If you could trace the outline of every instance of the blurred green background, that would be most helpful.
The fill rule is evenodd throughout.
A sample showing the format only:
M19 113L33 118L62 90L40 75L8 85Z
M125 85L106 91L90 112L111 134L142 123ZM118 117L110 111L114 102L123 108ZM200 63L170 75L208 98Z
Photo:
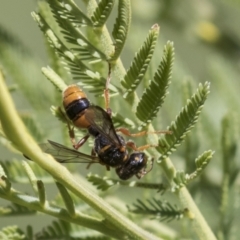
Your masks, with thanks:
M157 66L161 58L164 45L169 40L174 42L175 50L175 61L173 69L172 85L169 90L170 94L166 100L166 104L159 116L164 129L180 110L184 104L183 99L179 98L182 82L190 79L195 89L199 82L211 81L211 92L204 108L205 124L200 125L200 130L205 139L199 147L199 152L209 149L217 151L214 158L207 170L209 174L211 184L219 186L221 182L221 122L224 115L230 112L234 115L234 123L239 123L240 101L240 32L239 28L240 18L240 1L236 0L223 1L211 0L204 0L200 1L192 0L175 1L171 0L132 0L132 23L122 58L124 66L128 68L135 52L140 47L152 25L156 23L160 24L160 35L152 66ZM54 89L41 73L41 68L49 64L42 34L31 17L30 12L37 9L37 1L16 1L11 0L0 2L0 28L4 29L9 32L24 45L22 49L23 54L35 58L34 67L26 61L17 61L18 66L27 74L31 76L34 86L34 79L38 79L39 92L44 91L46 95ZM40 122L43 133L48 133L49 138L55 140L59 138L57 131L61 124L52 117L50 110L43 113L33 111L34 105L29 105L23 95L18 93L13 93L16 106L19 111L28 113L32 111L34 115ZM220 195L216 194L213 198L203 195L197 195L202 206L201 210L214 229L218 224L213 207L215 203L219 204ZM0 228L18 222L20 226L26 226L27 222L32 222L31 217L5 218L4 221L0 220ZM13 157L10 152L0 145L1 161ZM5 73L7 77L7 83L10 85L14 83L14 74L8 68ZM36 230L47 224L44 216L40 216L37 222ZM48 106L41 105L40 110L60 103L53 100L55 96L50 96ZM176 165L183 167L178 161L181 157L181 149L179 154L175 154ZM0 51L0 64L4 66L6 60L2 59ZM108 26L112 30L112 22L108 22ZM240 154L238 149L237 155L238 163ZM235 128L235 132L239 134L239 128ZM128 190L122 190L127 196ZM113 21L116 16L110 16ZM215 193L206 191L205 194ZM41 98L34 100L41 102ZM44 220L39 223L40 217ZM0 200L1 204L6 202ZM208 127L205 126L208 120ZM52 218L48 220L49 224ZM90 170L94 172L94 168Z

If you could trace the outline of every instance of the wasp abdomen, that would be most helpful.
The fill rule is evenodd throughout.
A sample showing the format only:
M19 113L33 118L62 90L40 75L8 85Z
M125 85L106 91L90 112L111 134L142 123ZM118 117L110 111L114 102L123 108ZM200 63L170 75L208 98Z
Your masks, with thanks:
M73 124L77 127L82 128L87 128L91 125L90 124L86 119L84 114L86 109L89 108L90 104L89 100L87 98L86 94L76 85L71 85L67 87L63 93L63 104L67 115L70 120L72 120Z
M70 120L74 121L82 115L84 110L88 108L90 105L89 100L85 98L81 98L83 99L78 99L72 102L67 106L65 108L66 113Z

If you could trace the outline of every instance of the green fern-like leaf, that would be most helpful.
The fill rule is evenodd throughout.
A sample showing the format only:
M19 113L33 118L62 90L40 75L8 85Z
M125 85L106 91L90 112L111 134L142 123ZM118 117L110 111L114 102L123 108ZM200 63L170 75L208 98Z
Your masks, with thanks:
M21 161L17 160L12 160L10 161L1 161L0 164L3 168L8 178L11 182L24 183L29 183L29 179L24 170L22 165ZM52 177L45 171L36 164L30 161L28 163L34 172L37 178L41 178L45 183L53 183L54 181Z
M126 98L132 93L135 91L139 83L140 83L144 76L146 72L149 65L151 59L153 55L157 39L159 32L159 27L156 23L151 29L147 37L139 51L136 54L132 62L130 67L127 72L124 78L121 82L121 83L126 90L127 90L124 96Z
M87 176L88 181L92 182L97 188L103 191L104 191L115 185L119 185L127 187L134 187L152 189L157 190L162 193L166 190L166 186L163 184L149 183L134 181L121 181L121 180L104 177L100 177L99 175L90 173Z
M74 225L64 221L58 220L60 221L55 221L50 225L46 227L40 232L35 235L35 236L38 240L53 239L69 239L73 240L88 239L97 239L95 240L110 239L107 237L103 238L103 235L95 231L87 230L82 227Z
M36 211L29 209L23 206L18 205L13 203L12 205L4 207L0 207L0 216L11 216L26 215L35 214L36 212Z
M172 190L174 191L186 185L200 175L205 168L208 164L212 158L214 153L213 151L209 150L210 151L206 151L196 158L195 162L196 166L196 170L192 173L191 174L187 174L183 171L177 171L175 176L174 179L173 179L176 185Z
M69 191L61 184L62 183L56 182L56 184L61 195L64 202L66 208L69 214L74 218L75 214L76 215L74 203L72 197L71 199L71 195L67 192Z
M170 134L162 136L159 140L159 147L157 147L157 150L163 155L159 158L159 162L168 156L174 151L175 151L176 147L179 146L186 136L186 135L195 124L197 121L200 113L203 107L204 103L207 98L207 96L209 93L210 84L207 81L204 85L200 84L199 83L199 88L198 88L196 93L188 100L186 105L178 115L175 121L171 123L170 127L168 127L168 130L172 131L172 132L171 136Z
M223 168L224 174L229 176L231 180L230 179L231 184L233 183L236 178L239 171L239 167L237 163L236 162L235 158L237 154L239 140L240 136L239 131L239 119L236 113L231 113L231 112L226 114L222 120L222 133L221 140L222 158L224 167Z
M9 226L4 228L0 231L0 239L7 239L5 240L9 239L20 240L25 239L25 236L22 230L18 227L14 225L13 226Z
M54 4L54 8L58 9L59 13L60 14L61 14L63 18L65 18L75 24L81 26L92 26L92 22L90 18L85 14L81 11L81 10L75 3L75 2L70 0L58 1L54 0L56 1L48 1L49 5L50 3Z
M56 0L49 0L48 2L51 9L54 17L62 30L61 32L66 40L68 42L74 45L75 46L73 50L81 60L86 60L107 59L104 53L103 53L98 49L90 43L90 42L79 29L79 22L77 18L82 12L77 8L75 8L75 12L71 12L72 8L70 5L68 5L71 1L67 1L60 2Z
M52 105L50 109L52 113L59 121L61 121L63 123L67 123L68 118L67 117L64 112L60 107L53 106ZM69 123L70 125L70 120Z
M121 0L120 2L119 0L118 11L118 16L114 25L113 31L112 34L115 41L115 51L113 55L112 57L111 55L110 61L114 61L118 59L121 53L125 43L129 29L131 17L131 4L129 0Z
M180 188L185 186L187 184L188 180L188 175L183 171L177 171L173 180L175 183L177 185L172 188L172 192L174 192Z
M73 75L73 79L80 80L81 80L81 86L90 88L89 92L92 92L98 95L102 94L102 89L104 89L104 85L106 81L104 78L102 78L98 72L95 73L90 70L77 56L75 56L73 52L67 48L63 42L56 36L47 23L41 16L40 14L37 14L33 12L32 15L34 19L38 24L40 28L43 32L54 49L58 55L63 61L63 63L66 67L67 70ZM51 79L51 74L48 75L50 76L46 75L50 81ZM54 77L52 82L53 82L55 86Z
M159 200L155 199L153 199L147 200L148 204L148 205L143 202L142 200L138 199L137 198L137 203L133 204L134 208L135 209L131 209L130 207L130 211L134 213L148 215L152 215L155 217L153 218L158 218L162 221L168 221L168 222L175 219L179 219L183 217L184 210L179 210L176 206L172 206L171 204L167 202L163 202Z
M143 95L137 107L136 116L143 122L141 126L144 126L150 123L154 117L156 117L158 111L162 104L167 93L167 89L170 83L171 72L172 70L172 65L174 56L174 52L173 43L169 42L168 42L164 49L164 55L159 66L157 71L154 76L154 80L150 82L149 86L143 94Z
M98 5L93 14L92 19L91 17L94 26L97 27L102 27L104 25L108 18L112 10L115 0L101 0Z
M70 64L71 63L83 73L87 68L82 62L81 60L77 59L74 55L74 53L69 50L61 40L55 34L52 30L48 23L47 23L41 15L34 12L32 12L32 16L35 21L37 22L40 29L44 34L47 38L47 39L50 43L50 44L59 55L61 57ZM85 76L80 76L83 77Z
M56 88L59 92L62 92L67 86L61 77L57 74L49 67L45 68L42 68L42 72L45 76Z
M188 180L189 181L194 179L198 176L199 176L209 163L213 156L214 152L210 150L209 150L207 151L206 151L196 158L195 162L196 166L196 171L195 171L189 175Z
M88 181L90 182L100 190L105 191L116 184L116 182L115 181L110 179L106 177L103 177L103 178L96 174L92 175L94 174L88 174L87 177Z
M136 127L135 123L130 119L125 117L125 118L120 114L117 112L118 113L114 113L113 112L112 117L114 123L114 127L116 128L121 127L131 128L132 129Z

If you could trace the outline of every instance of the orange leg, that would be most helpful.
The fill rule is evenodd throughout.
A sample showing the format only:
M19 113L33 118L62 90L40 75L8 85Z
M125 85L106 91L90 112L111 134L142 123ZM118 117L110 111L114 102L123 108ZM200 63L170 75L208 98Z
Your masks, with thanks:
M90 136L88 133L87 135L86 135L81 139L79 140L77 144L73 145L73 147L77 150L85 143ZM75 142L75 139L74 140Z
M108 76L106 82L105 88L104 90L105 106L106 111L110 116L111 117L112 112L110 108L109 107L110 103L109 90L109 86L111 78L111 65L112 64L108 63L109 68L108 72Z
M92 149L91 154L91 156L95 157L96 155L96 151L95 153L94 149ZM86 169L89 169L92 163L91 161L87 166Z
M74 127L70 125L70 122L66 115L61 108L60 106L58 109L62 117L65 121L67 124L69 136L73 146L77 145L76 144L74 129Z
M75 148L77 150L85 143L90 136L89 134L86 135L76 143L75 135L74 131L74 127L70 125L70 121L69 120L65 114L59 106L59 112L60 112L62 116L65 120L67 124L69 134L71 142L72 142L73 148Z
M133 141L127 141L126 144L127 147L131 148L135 151L139 151L140 152L152 147L158 147L158 145L155 145L149 144L138 147L136 145Z
M115 132L120 132L125 135L128 136L134 137L138 137L143 136L149 134L172 134L172 132L167 130L165 131L155 131L153 132L143 131L136 133L130 133L128 129L124 128L119 128L115 130L117 131Z

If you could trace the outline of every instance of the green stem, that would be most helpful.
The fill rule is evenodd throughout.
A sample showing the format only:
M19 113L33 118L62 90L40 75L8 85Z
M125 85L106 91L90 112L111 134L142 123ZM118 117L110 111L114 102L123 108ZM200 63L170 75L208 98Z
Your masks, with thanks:
M186 187L182 187L177 193L178 196L182 204L182 206L187 208L193 217L191 221L191 222L193 229L197 234L200 240L217 240L215 236L198 208L195 203L191 196Z
M190 212L192 216L191 219L191 223L194 230L197 234L200 240L217 240L215 236L204 218L195 203L191 196L186 187L183 187L176 191L176 195L177 195L183 207L188 209L188 212ZM174 166L169 158L163 160L161 164L165 174L170 182L171 182L174 176L175 176L176 170Z
M78 213L75 214L74 218L69 214L67 210L58 207L54 207L46 203L48 203L46 200L44 208L38 198L33 197L16 192L12 189L8 194L6 194L0 189L0 197L30 209L44 213L65 221L68 222L74 223L85 227L93 229L102 233L109 236L120 239L119 238L119 232L116 231L105 225L103 221L95 218L90 217L86 215Z
M0 87L1 91L0 98L0 119L4 131L9 140L20 150L27 156L32 159L41 167L51 174L52 176L85 202L87 203L98 212L113 226L130 237L130 239L160 239L145 231L121 214L108 204L104 200L76 181L68 170L60 164L55 161L50 155L46 156L29 134L25 126L18 115L11 97L4 82L2 75L0 74Z
M209 240L215 240L216 238L202 215L194 202L191 196L186 188L181 188L178 192L178 196L183 206L184 207L188 208L190 212L194 213L195 217L193 223L194 228L200 239ZM172 182L174 175L175 177L176 170L173 164L169 158L161 163L162 168L170 183ZM113 72L116 78L122 80L126 72L120 59L119 58L113 66ZM105 27L104 28L101 34L101 39L103 39L102 46L108 46L107 53L111 52L112 48L112 42L109 33ZM132 98L130 104L132 108L134 112L136 106L139 101L139 98L135 92ZM92 13L93 9L97 6L96 0L90 0L88 3L89 10L88 13ZM150 136L153 138L148 138L150 142L154 144L156 140L157 136ZM149 131L154 131L153 127L150 123L149 127Z

